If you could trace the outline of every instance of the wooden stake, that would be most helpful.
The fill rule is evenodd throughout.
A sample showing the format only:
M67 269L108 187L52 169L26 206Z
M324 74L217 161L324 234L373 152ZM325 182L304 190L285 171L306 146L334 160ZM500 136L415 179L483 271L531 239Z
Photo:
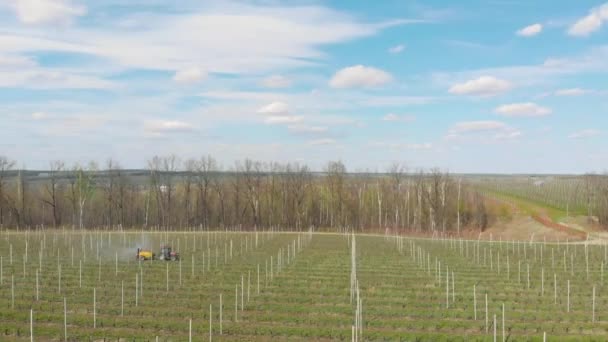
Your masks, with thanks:
M486 292L485 297L485 328L487 334L488 332L488 301L487 299L488 297Z
M64 297L64 341L67 342L68 338L67 340L67 304L66 297Z
M476 285L474 284L473 292L474 310L474 320L477 320L477 308L476 291Z
M567 283L567 312L570 312L570 280L568 280Z
M93 295L93 312L94 328L96 328L96 288L94 288Z
M592 321L594 324L595 320L595 296L596 290L595 286L593 286L592 301Z
M30 341L33 342L34 342L33 327L33 309L30 309Z
M504 342L506 341L505 328L505 306L503 302L502 305L502 341Z

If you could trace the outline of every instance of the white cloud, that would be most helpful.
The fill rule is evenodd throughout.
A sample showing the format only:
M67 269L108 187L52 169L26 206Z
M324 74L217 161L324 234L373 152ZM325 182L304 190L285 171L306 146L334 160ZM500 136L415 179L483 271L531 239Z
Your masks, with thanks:
M385 142L381 141L379 142L374 142L370 143L370 146L380 148L385 148L403 150L429 150L433 148L433 144L429 143L403 143Z
M582 52L570 57L555 57L547 58L544 62L539 64L515 65L502 66L489 68L475 69L453 72L436 72L432 73L433 82L440 86L450 86L463 80L476 79L492 74L494 78L509 80L510 86L525 87L537 86L540 84L552 85L557 77L568 75L575 75L583 73L603 73L608 72L608 45L602 45L589 48Z
M102 79L93 75L75 73L68 71L62 71L52 70L36 67L23 70L18 68L8 68L4 70L0 70L0 88L4 87L19 88L42 89L60 88L69 89L109 89L118 86L113 82Z
M568 136L568 138L573 139L583 139L592 137L600 135L602 133L598 130L594 129L585 129L573 133Z
M398 115L393 113L389 113L382 118L383 121L396 122L411 122L415 121L416 117L409 115Z
M262 86L266 87L267 88L286 88L290 86L291 86L291 80L283 76L279 75L272 75L262 80Z
M463 83L458 83L449 88L449 93L459 95L491 96L506 92L513 88L513 86L510 82L490 76L480 76L479 78L470 80Z
M535 36L541 32L543 28L542 24L536 23L531 25L530 25L523 28L517 31L517 35L527 37Z
M72 4L70 0L8 0L10 6L14 11L21 22L34 25L41 24L68 24L72 21L74 17L86 15L86 9L84 6Z
M470 121L466 122L460 122L454 125L450 132L457 133L466 133L473 132L488 131L503 130L509 127L505 123L497 121Z
M16 68L31 67L35 66L37 64L29 57L20 55L4 54L0 54L0 70L5 68L10 69Z
M264 121L267 124L272 124L270 125L279 124L291 124L301 122L303 118L301 116L281 115L273 115L266 117Z
M469 121L467 122L461 122L457 123L450 129L445 137L448 140L454 140L469 137L486 139L489 138L496 140L508 140L516 138L522 135L522 132L500 121Z
M304 118L301 116L295 116L290 113L289 107L285 102L276 101L262 107L258 109L257 113L266 115L264 122L265 124L274 125L292 125L301 122Z
M158 134L176 132L186 132L195 130L192 124L186 122L174 120L154 120L144 122L144 130L149 133Z
M558 96L578 96L583 95L589 92L589 90L587 90L579 88L571 88L567 89L560 89L556 91L555 90L555 95Z
M45 120L50 118L50 116L48 113L42 112L35 112L31 114L31 118L34 120Z
M317 146L324 145L331 145L336 143L337 142L333 139L329 138L322 138L324 139L319 139L313 140L308 142L309 145Z
M401 44L394 46L389 48L388 51L389 53L396 54L403 52L405 49L405 45Z
M431 97L415 96L400 96L382 95L378 96L374 95L364 96L359 95L349 100L352 103L356 103L358 107L360 105L372 107L390 107L401 106L418 105L427 104L433 101L435 99Z
M207 73L199 68L190 68L186 69L180 70L175 73L173 77L173 81L180 83L187 84L196 83L206 79Z
M496 108L495 112L502 116L511 117L537 117L549 115L552 111L548 108L540 106L538 104L530 102L524 103L517 103L502 105Z
M246 2L211 2L197 2L197 8L188 11L170 10L163 13L142 11L135 13L127 11L125 15L103 17L102 26L86 25L74 26L67 30L26 31L19 27L7 29L0 34L1 50L5 48L15 53L29 53L39 51L83 53L120 67L171 71L187 69L194 65L203 66L210 73L256 74L315 64L325 56L321 47L354 39L371 36L388 27L419 22L414 20L396 20L377 23L365 23L347 14L320 5L298 6L284 6L276 4L262 4ZM70 4L64 0L48 0L43 3ZM46 21L45 16L37 16L30 21ZM124 27L125 20L131 23ZM221 40L216 34L221 31Z
M288 126L288 130L294 133L309 134L320 134L328 132L329 128L326 126L314 126L303 124L298 124L294 125L290 125Z
M355 66L347 67L340 70L333 76L329 82L329 85L334 88L348 88L363 87L363 88L380 86L390 82L394 79L390 74L382 70L376 68L363 66L364 65L357 65Z
M202 96L208 98L220 100L241 101L266 101L264 102L272 101L275 99L284 97L284 95L276 93L266 92L259 92L237 91L209 91L199 94Z
M289 107L286 103L276 101L278 102L273 102L260 108L257 112L261 114L278 115L288 115L289 113Z
M568 34L575 36L587 36L596 31L599 30L605 21L608 21L608 3L604 3L604 4L591 10L588 15L580 19L571 26L568 30Z

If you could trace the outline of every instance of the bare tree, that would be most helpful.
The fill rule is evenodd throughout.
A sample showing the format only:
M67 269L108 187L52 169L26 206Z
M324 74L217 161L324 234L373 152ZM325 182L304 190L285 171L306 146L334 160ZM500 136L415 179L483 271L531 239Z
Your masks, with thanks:
M260 205L260 194L262 186L262 181L263 175L261 163L246 159L242 168L243 178L245 186L247 199L253 215L253 225L255 231L260 223L259 207Z
M207 227L209 227L210 221L210 202L209 198L213 173L217 173L217 163L211 156L201 157L196 164L196 183L198 192L197 197L197 206L199 220Z
M116 205L115 200L115 194L116 178L118 174L118 170L120 167L117 162L110 158L106 163L106 175L102 179L102 188L104 193L105 201L106 209L105 207L106 217L106 221L109 227L112 227L114 223L114 209Z
M344 185L346 173L346 168L341 161L333 162L329 162L325 170L329 189L330 203L330 226L338 225L339 226L343 223L344 205ZM334 212L337 217L338 218L334 218Z
M95 174L97 171L97 164L91 161L86 169L82 167L78 167L77 172L78 205L79 209L79 228L83 229L84 225L83 221L84 217L86 203L92 196L94 192L96 187L95 180Z
M191 205L192 190L195 176L198 166L196 160L192 159L189 159L184 162L184 166L185 174L183 178L183 185L184 189L183 199L185 215L185 221L187 226L190 226L192 224L191 219L191 214L192 210ZM181 222L182 227L184 222Z
M59 173L62 172L65 166L64 162L59 160L51 162L50 167L49 176L49 180L45 187L47 198L44 198L41 200L52 208L53 220L53 226L56 227L61 223L59 201L60 194L61 190L60 188L60 184L58 183Z
M6 186L5 182L7 177L8 172L14 168L15 162L11 160L4 156L0 156L0 227L3 227L4 223L4 216L7 205L8 200L7 202Z

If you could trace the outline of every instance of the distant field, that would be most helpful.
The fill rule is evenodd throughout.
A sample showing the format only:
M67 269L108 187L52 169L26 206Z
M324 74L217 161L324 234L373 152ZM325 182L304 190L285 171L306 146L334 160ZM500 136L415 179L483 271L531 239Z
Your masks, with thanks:
M541 209L545 210L555 221L567 216L587 215L587 201L589 194L588 186L582 176L493 176L486 177L474 177L470 178L472 184L488 192L492 195L515 201L519 206L529 213Z
M608 254L606 246L449 240L429 240L363 235L357 235L354 257L352 251L352 236L343 234L202 232L194 233L120 233L49 231L45 233L0 233L0 255L2 259L0 294L0 341L30 341L30 308L34 340L79 341L123 338L130 341L186 341L224 340L229 341L309 340L352 340L356 306L351 300L351 280L354 275L359 284L361 305L359 340L389 341L432 340L494 340L494 330L498 339L519 340L541 340L546 331L547 340L602 340L608 332L608 290L604 282ZM137 245L157 251L161 243L169 243L181 252L181 262L148 261L139 263L134 257Z

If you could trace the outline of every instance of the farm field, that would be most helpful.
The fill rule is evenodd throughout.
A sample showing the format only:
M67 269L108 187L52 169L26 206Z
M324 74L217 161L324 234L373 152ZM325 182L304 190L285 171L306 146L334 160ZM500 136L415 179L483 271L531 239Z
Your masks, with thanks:
M83 232L53 230L20 233L0 232L1 273L0 278L0 340L7 341L49 340L54 341L122 340L127 341L200 341L355 340L384 341L471 341L542 341L544 333L549 341L600 341L608 334L608 299L605 269L608 253L606 245L443 239L437 240L371 235L260 232L256 233L224 232ZM181 261L136 261L135 256L137 246L157 252L165 242L181 253Z

